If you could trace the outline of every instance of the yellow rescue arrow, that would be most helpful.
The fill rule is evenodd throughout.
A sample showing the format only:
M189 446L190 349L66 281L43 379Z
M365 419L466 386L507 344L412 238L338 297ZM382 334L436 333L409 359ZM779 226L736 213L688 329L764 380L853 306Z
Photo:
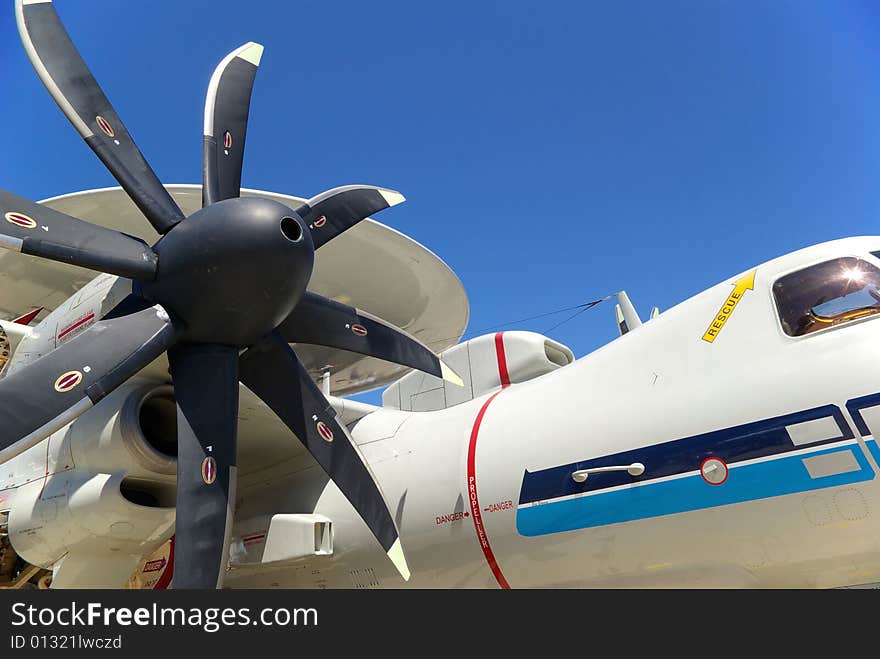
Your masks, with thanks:
M754 290L754 285L756 270L754 270L739 279L734 284L734 289L725 301L712 321L702 337L703 340L712 343L718 336L747 290Z

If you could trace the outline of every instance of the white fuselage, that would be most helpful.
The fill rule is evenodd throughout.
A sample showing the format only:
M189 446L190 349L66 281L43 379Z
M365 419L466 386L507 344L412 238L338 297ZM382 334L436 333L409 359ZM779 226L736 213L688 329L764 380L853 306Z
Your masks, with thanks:
M597 351L557 371L439 412L376 411L357 423L352 434L372 467L396 516L414 577L405 584L335 487L329 484L313 508L336 523L335 554L299 567L232 571L229 586L378 587L581 587L589 586L828 587L880 582L880 536L878 452L871 431L880 431L880 399L857 411L869 432L861 431L846 402L880 391L880 322L868 319L793 340L780 330L769 285L778 274L842 254L864 254L880 245L878 239L852 239L809 248L758 267L754 291L748 292L715 342L700 339L731 289L730 281L709 289ZM569 473L595 459L630 451L646 465L642 480L619 474L590 476L597 490L572 496ZM732 451L727 481L712 486L686 460L708 447ZM274 484L275 510L297 511L296 496L279 506L276 493L293 490ZM771 447L789 435L798 439L799 445ZM532 474L568 465L538 482ZM623 478L623 484L603 488L601 478ZM664 470L674 473L652 481L646 479ZM247 525L247 505L239 514Z

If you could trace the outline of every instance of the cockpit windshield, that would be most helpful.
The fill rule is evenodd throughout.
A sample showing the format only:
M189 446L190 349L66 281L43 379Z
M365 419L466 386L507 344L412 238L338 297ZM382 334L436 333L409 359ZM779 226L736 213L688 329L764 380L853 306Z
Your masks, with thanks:
M855 257L845 257L812 266L780 278L772 286L783 329L789 336L800 336L856 319L880 313L880 269L865 260Z

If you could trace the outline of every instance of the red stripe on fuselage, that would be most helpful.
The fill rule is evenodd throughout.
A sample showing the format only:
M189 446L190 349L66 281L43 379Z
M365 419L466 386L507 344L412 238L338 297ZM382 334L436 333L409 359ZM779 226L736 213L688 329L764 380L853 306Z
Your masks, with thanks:
M471 433L469 445L467 467L468 476L467 485L467 491L474 525L478 541L488 564L499 585L503 589L511 589L499 566L493 552L482 520L477 491L475 473L475 463L476 445L481 423L489 405L501 391L492 395L483 405L478 414Z
M497 332L495 335L495 344L499 375L500 380L502 387L506 387L510 385L510 381L507 366L506 355L503 342L503 336L504 332Z
M503 589L510 589L510 585L504 576L492 549L482 518L477 492L475 468L476 464L476 447L480 428L485 414L490 404L502 391L498 391L487 399L478 413L471 432L469 443L467 465L467 496L471 509L472 517L478 541L490 568L499 585ZM503 340L503 332L498 332L495 336L495 343L499 374L502 389L510 386Z

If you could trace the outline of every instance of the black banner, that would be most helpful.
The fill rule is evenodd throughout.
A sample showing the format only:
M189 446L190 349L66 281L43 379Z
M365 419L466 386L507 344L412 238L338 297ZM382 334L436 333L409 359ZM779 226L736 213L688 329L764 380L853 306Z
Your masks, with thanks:
M471 656L475 650L508 651L520 656L526 647L567 646L573 655L590 654L609 644L652 650L702 642L731 644L761 633L778 634L787 616L796 620L821 611L822 627L830 632L836 623L852 625L855 613L873 611L874 591L807 593L800 591L600 591L549 590L529 591L183 591L6 591L0 591L0 658L54 651L92 652L102 650L155 657L180 648L198 650L204 658L218 652L284 656L306 648L324 648L330 658L348 650L370 655L393 646L396 654L419 655L444 650Z

